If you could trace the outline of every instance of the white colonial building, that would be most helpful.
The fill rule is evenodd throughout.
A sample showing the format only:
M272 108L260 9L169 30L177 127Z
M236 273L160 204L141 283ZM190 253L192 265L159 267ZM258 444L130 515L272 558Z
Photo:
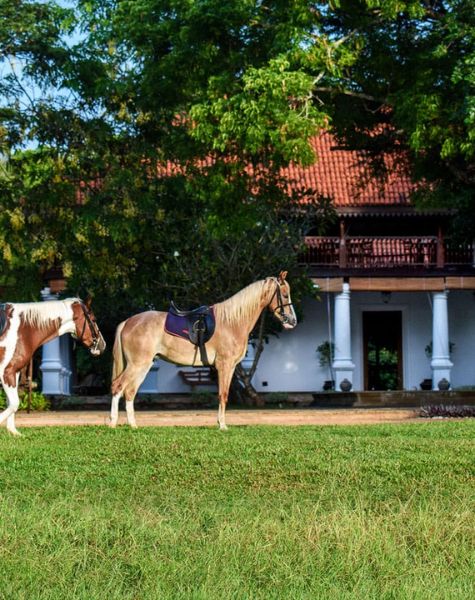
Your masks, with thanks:
M419 212L410 202L411 182L399 174L389 179L383 186L370 179L362 186L362 155L335 148L329 133L314 139L319 162L308 168L289 168L286 174L292 186L310 188L332 200L339 219L325 235L313 235L311 230L305 239L307 250L301 261L320 291L303 303L304 318L295 330L281 333L279 337L270 339L261 358L254 380L256 390L266 392L318 392L332 380L336 391L349 387L353 390L417 390L422 385L433 389L475 387L475 273L472 244L459 244L447 236L448 213L440 210ZM43 354L43 391L50 394L69 393L70 365L68 344L60 341L46 345ZM190 389L178 372L183 368L158 360L139 390L145 393L183 393ZM317 348L323 344L331 351L330 364L321 366Z

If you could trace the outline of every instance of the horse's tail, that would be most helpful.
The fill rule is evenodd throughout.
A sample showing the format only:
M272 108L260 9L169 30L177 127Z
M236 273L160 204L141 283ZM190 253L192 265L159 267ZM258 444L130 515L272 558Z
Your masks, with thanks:
M113 357L112 380L111 390L113 395L114 395L120 391L120 376L123 372L125 368L125 358L122 347L122 331L126 323L126 320L117 326L113 350Z

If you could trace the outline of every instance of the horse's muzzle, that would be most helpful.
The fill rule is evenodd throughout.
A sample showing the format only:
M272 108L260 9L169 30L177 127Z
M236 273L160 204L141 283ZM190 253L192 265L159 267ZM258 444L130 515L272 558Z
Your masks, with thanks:
M101 337L92 344L89 348L90 353L94 356L98 356L103 353L106 347L106 344L102 337Z
M294 329L297 324L297 320L294 316L284 315L282 319L282 324L285 330L286 329Z

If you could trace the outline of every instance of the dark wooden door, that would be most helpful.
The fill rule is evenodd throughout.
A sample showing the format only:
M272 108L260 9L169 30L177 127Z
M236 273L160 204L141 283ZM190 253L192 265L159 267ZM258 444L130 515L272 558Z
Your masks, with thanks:
M363 313L363 331L365 378L365 390L389 390L402 389L403 385L402 358L402 311L369 311Z

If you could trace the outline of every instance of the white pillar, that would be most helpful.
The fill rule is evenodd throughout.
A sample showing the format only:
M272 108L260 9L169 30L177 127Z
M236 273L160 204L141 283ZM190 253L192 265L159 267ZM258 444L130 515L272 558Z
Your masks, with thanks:
M60 358L62 366L60 375L61 381L61 387L63 390L62 395L71 395L71 381L72 377L71 354L71 339L69 334L64 334L58 338L60 343Z
M63 359L63 355L68 355L69 351L69 339L63 340L58 337L43 345L42 350L42 361L40 367L42 374L42 393L50 395L70 395L70 387L71 371L69 368L69 358ZM41 292L43 301L58 299L56 295L52 294L49 287L45 287Z
M348 283L344 283L342 292L335 297L334 328L334 341L335 345L334 354L333 369L335 373L336 384L336 390L340 390L340 384L345 379L353 384L353 374L355 367L351 355L351 331L350 308L350 287Z
M432 357L431 362L433 385L434 390L439 389L438 385L441 380L446 379L450 384L450 374L453 364L450 360L448 321L447 291L433 293L433 317L432 340Z

